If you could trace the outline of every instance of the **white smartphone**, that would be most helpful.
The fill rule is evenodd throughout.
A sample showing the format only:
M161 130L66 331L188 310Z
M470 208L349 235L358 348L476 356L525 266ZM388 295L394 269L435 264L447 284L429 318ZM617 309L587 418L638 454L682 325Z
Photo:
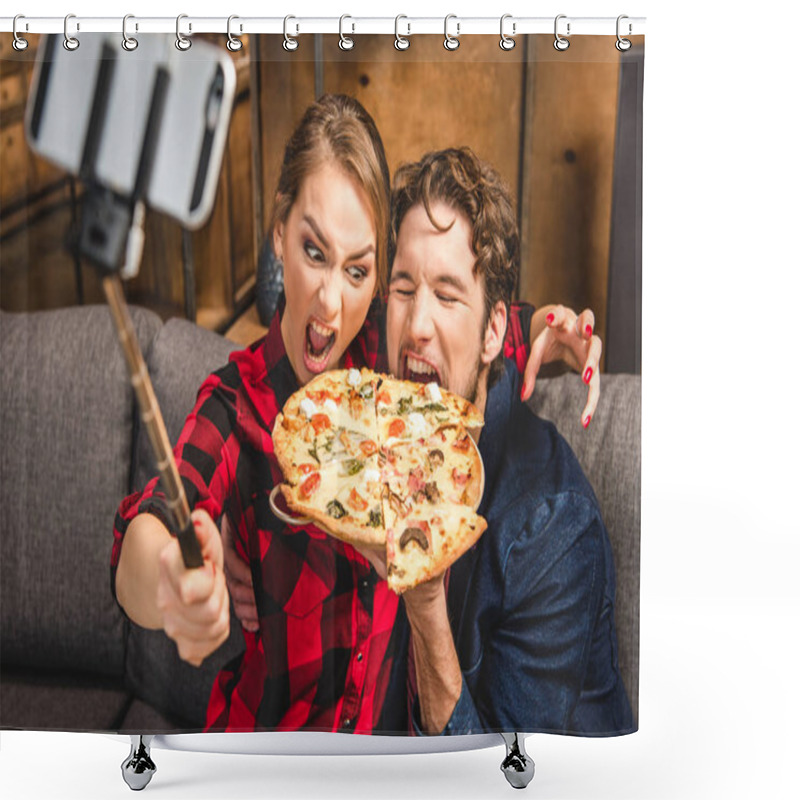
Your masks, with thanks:
M40 46L26 113L26 134L34 152L84 180L91 180L126 198L139 194L147 206L171 216L188 229L196 229L206 221L213 207L235 91L235 70L229 55L222 49L196 39L189 50L178 51L170 34L140 34L135 51L123 50L120 37L110 34L82 34L78 49L69 52L61 46L61 36L51 35Z

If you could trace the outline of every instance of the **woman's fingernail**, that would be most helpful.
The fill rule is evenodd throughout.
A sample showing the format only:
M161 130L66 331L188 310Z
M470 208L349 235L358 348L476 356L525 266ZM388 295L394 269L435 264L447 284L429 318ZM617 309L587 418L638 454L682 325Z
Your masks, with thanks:
M554 313L549 313L546 318L546 320L548 324L552 324L553 323L555 318Z
M202 524L200 520L198 519L193 519L193 523L195 528L200 528Z
M591 415L588 415L582 423L585 430L588 426L591 420Z
M593 331L592 326L588 323L585 328L585 330L587 338L591 338Z
M593 374L593 369L590 367L588 367L585 372L583 378L584 383L589 384Z

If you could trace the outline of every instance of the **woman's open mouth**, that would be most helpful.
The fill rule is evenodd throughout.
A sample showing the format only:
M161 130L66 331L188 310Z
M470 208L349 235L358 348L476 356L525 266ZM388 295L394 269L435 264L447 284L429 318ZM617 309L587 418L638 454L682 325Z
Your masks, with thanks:
M435 382L441 385L441 377L437 368L432 364L426 360L412 354L406 353L403 358L403 362L402 375L403 379L423 383Z
M336 338L336 330L316 320L312 319L306 327L304 354L305 367L311 372L316 374L325 370Z

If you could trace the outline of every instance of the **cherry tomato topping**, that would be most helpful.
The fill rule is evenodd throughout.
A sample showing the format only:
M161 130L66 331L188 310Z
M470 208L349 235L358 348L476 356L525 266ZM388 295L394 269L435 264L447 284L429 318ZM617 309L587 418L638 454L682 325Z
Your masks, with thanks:
M349 498L349 502L352 507L357 510L362 511L367 509L368 505L367 501L361 496L354 487L351 491Z
M300 486L300 491L303 496L307 498L309 497L319 488L321 480L319 472L315 472L308 477Z
M331 427L331 422L329 418L326 414L318 413L312 416L311 423L316 434L317 434L326 429Z
M359 445L362 452L366 457L373 455L377 452L377 447L376 443L371 440L364 440Z
M403 420L398 418L392 421L389 427L389 436L394 437L398 437L402 435L405 430L405 424Z

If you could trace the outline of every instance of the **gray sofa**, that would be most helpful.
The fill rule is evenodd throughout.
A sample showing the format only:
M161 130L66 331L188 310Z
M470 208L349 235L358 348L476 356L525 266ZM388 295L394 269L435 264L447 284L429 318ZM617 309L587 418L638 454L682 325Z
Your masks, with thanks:
M140 488L155 471L149 444L138 423L134 400L106 307L100 306L21 314L0 311L0 728L148 732L202 729L208 692L218 668L242 649L241 631L234 623L229 641L198 670L178 659L173 643L160 633L143 630L125 620L109 593L109 562L114 514L120 500L132 490ZM533 405L538 414L554 420L575 450L598 495L613 542L618 574L618 626L621 668L635 710L638 704L640 382L634 376L603 376L601 405L587 433L579 427L579 413L585 398L584 387L573 374L538 382ZM163 323L154 313L134 307L132 315L171 439L175 440L203 377L226 361L234 346L223 338L180 319Z

